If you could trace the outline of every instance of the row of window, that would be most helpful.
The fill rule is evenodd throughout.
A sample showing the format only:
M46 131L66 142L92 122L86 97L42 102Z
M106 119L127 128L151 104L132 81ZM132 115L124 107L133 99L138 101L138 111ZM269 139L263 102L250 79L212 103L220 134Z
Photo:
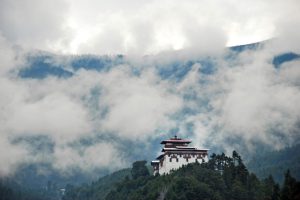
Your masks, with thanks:
M172 158L169 158L169 162L172 162ZM176 162L180 161L178 160L180 159L176 158ZM188 162L188 158L186 158L186 162ZM196 159L196 163L198 160L199 159Z
M186 156L190 156L192 157L199 156L205 156L205 154L179 154L179 156L180 157L184 156L182 157ZM178 155L178 154L169 154L166 156L171 157L173 155Z

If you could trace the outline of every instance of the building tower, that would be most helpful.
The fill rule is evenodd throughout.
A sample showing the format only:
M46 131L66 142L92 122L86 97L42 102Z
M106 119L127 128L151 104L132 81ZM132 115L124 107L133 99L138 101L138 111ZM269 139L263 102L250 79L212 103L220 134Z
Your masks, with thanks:
M157 174L167 174L172 170L178 169L179 168L184 165L191 163L200 162L198 163L207 162L208 160L208 149L200 149L193 147L189 147L188 145L192 142L189 140L181 139L176 136L175 137L161 142L164 146L162 150L163 153L156 158L156 160L152 161L151 164L154 170L154 175Z

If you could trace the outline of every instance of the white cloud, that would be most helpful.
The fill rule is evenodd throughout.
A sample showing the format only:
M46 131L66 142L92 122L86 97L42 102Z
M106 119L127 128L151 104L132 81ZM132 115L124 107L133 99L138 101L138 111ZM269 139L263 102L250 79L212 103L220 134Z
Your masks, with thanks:
M73 168L77 168L88 171L97 168L106 168L115 169L129 164L124 162L119 149L104 139L89 147L80 146L77 148L70 145L82 138L92 138L97 135L109 132L122 139L128 139L132 141L140 140L144 141L148 138L155 138L157 129L168 129L172 124L168 117L181 107L181 99L169 91L170 85L158 78L154 71L150 70L142 71L140 76L133 75L129 65L116 67L108 72L100 72L80 70L74 76L67 79L62 79L50 77L41 80L29 79L23 79L19 77L7 77L6 73L0 77L0 90L3 95L0 99L1 114L0 119L2 125L0 129L2 139L6 141L4 146L10 149L11 161L3 165L3 175L11 173L20 165L29 162L50 162L57 169L64 171ZM24 142L14 143L16 139L34 136L46 136L53 144L54 152L47 152L45 157L43 152L32 152L30 145L24 144ZM101 95L97 102L90 102L93 97L91 93L95 88L100 90ZM100 114L108 107L107 115L103 118ZM23 156L20 160L18 155Z
M201 102L203 99L209 102L207 110L204 104L193 103L193 100L186 100L186 105L192 109L200 111L196 115L187 116L184 123L190 123L194 124L193 133L197 145L204 146L207 144L218 147L225 148L225 150L236 148L244 150L252 150L254 144L258 142L266 144L278 149L287 145L291 145L296 141L297 135L297 126L300 116L299 114L300 108L297 102L300 102L300 93L298 81L300 77L298 72L299 62L295 61L284 64L279 69L275 69L271 62L274 56L272 49L265 48L257 51L247 51L239 55L234 62L233 66L227 62L218 61L218 72L212 75L201 77L196 65L194 67L180 84L177 90L183 94L196 94L196 101ZM241 147L232 140L235 138L246 146ZM180 131L185 132L189 131L183 125ZM206 81L206 84L194 84L201 81Z
M234 0L225 2L208 0L174 1L165 0L139 1L92 1L88 3L84 1L39 1L35 0L17 1L0 1L0 112L1 152L10 152L0 154L1 160L9 160L0 165L0 176L9 174L24 162L42 162L43 158L31 154L28 146L13 142L17 137L46 135L54 144L54 151L44 159L51 160L57 169L67 170L73 167L88 170L98 167L119 167L126 165L116 144L104 140L87 147L74 148L71 144L86 136L92 138L104 134L124 140L144 142L161 136L161 131L179 126L182 135L188 136L191 130L186 128L187 124L192 123L195 143L205 147L206 144L226 146L228 138L233 137L243 138L250 146L255 139L278 148L293 143L299 120L299 61L285 63L276 71L270 63L274 55L287 51L299 52L299 32L297 24L300 18L297 9L299 4L297 0L279 1L261 1L257 0L245 2ZM33 49L67 53L87 53L110 54L123 53L138 59L131 61L128 65L116 66L108 71L99 72L83 70L73 71L75 75L67 79L49 77L42 80L22 79L15 74L24 61L21 49L27 52ZM153 64L165 65L177 61L202 58L209 55L216 57L216 74L204 75L199 72L204 66L196 63L182 81L178 83L173 80L161 80ZM254 42L278 35L276 40L271 41L262 49L254 52L248 51L241 53L233 63L224 60L224 45ZM181 117L180 121L169 117L185 106L195 113ZM141 74L132 74L132 65L136 65ZM99 98L93 99L92 90L99 90ZM185 99L184 96L190 94L196 99ZM146 54L156 54L145 58L138 57ZM272 133L273 128L279 133L280 137Z
M281 148L286 145L293 144L293 139L297 137L296 133L300 110L298 104L300 100L298 69L299 61L294 61L283 64L280 69L275 69L270 63L274 55L273 49L264 48L256 51L247 51L240 54L234 62L224 61L222 55L214 59L217 71L213 74L205 75L200 72L204 66L198 63L194 64L183 80L178 83L173 80L163 80L158 75L154 67L139 66L140 74L132 74L132 66L128 65L116 66L108 71L101 72L82 70L77 71L74 76L67 79L62 79L50 77L42 80L25 79L9 76L5 73L1 75L0 92L4 95L0 98L1 116L1 135L3 146L11 150L7 156L11 158L25 158L20 160L13 159L1 167L3 175L13 172L7 169L17 169L18 165L28 162L51 162L55 168L64 171L74 168L88 171L100 167L104 168L112 166L118 168L128 164L117 143L113 143L104 139L88 146L80 145L73 145L81 138L91 138L104 134L124 140L137 141L147 144L149 140L156 139L163 136L161 130L167 130L179 126L181 136L190 136L192 130L186 128L187 124L193 124L192 132L195 145L204 147L219 146L231 149L240 145L235 143L228 146L228 139L233 137L242 138L248 148L252 148L255 141L261 142L271 145L275 148ZM22 143L12 143L15 138L46 135L54 144L53 152L45 157L31 153L29 146ZM179 121L169 117L184 107L190 108L195 114L185 115ZM99 90L99 98L91 102L93 89ZM187 99L183 97L190 94L196 98ZM281 135L273 134L274 130Z
M16 145L11 144L7 139L6 137L1 136L0 139L0 151L1 149L0 158L1 161L0 166L0 177L7 176L13 174L16 169L17 169L19 165L24 163L25 162L28 155L26 151L24 151L24 149Z
M0 71L0 75L4 75L3 74L8 72L16 63L14 58L15 54L12 48L10 43L3 37L1 31L0 32L0 56L1 62Z
M280 67L280 75L281 81L283 81L287 84L291 85L298 86L300 85L300 61L298 60L294 61L293 61L285 63Z
M26 99L18 104L13 104L12 112L8 114L8 118L5 124L8 130L6 130L12 134L21 136L26 134L33 135L50 135L54 138L57 143L71 140L76 139L80 136L82 136L91 131L87 113L83 106L75 102L69 98L65 95L61 94L50 94L37 101L29 102L31 101Z
M0 8L0 29L4 37L14 44L20 45L25 48L35 48L47 50L56 50L56 43L64 43L69 35L69 30L64 23L68 9L68 4L64 1L44 1L34 0L16 1L2 0Z
M126 71L126 66L122 66L123 69L119 69L113 70L107 74L102 79L102 85L104 92L102 100L100 103L108 106L109 110L105 119L102 121L101 126L106 130L116 132L119 136L131 139L146 138L154 134L156 129L166 129L172 125L169 119L170 115L178 110L182 104L181 99L174 94L170 93L168 90L170 86L156 78L152 71L148 72L144 72L139 76L133 76L130 72Z
M3 0L1 4L0 29L4 37L14 44L18 44L24 48L31 48L68 53L133 54L155 54L164 51L184 49L193 46L197 50L216 49L223 48L225 44L231 45L255 42L276 36L294 32L295 26L299 20L299 15L296 9L299 5L298 0L279 1L263 1L256 0L241 2L237 0L223 1L194 0L186 1L153 0L149 1L137 1L133 0L124 2L119 0L111 1L89 1L89 3L80 0L74 1L67 0L63 1L55 1L50 3L46 1L28 0L20 2ZM297 36L296 32L291 35Z
M71 174L73 169L80 169L86 172L93 172L93 170L101 168L108 169L112 171L121 167L125 167L123 166L129 164L125 162L116 146L110 143L98 143L88 147L81 151L75 148L68 146L60 146L56 148L53 154L53 162L54 160L53 166L60 171L67 174Z
M229 79L230 89L224 99L224 103L222 106L222 122L230 133L234 133L241 134L247 140L260 140L278 147L282 147L282 141L279 137L271 140L269 136L270 132L274 126L280 132L285 135L286 139L290 140L290 129L295 126L299 117L299 107L296 102L300 100L299 88L289 84L284 79L278 80L280 75L271 64L268 63L270 58L267 52L259 51L249 55L253 59L250 63L246 63L242 66L235 69L228 69L227 74L231 79Z

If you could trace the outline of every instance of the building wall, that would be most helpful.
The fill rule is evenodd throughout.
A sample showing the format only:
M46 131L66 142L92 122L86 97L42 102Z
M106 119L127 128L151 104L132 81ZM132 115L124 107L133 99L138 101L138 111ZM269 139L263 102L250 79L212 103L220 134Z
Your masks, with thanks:
M179 156L181 155L169 154L165 154L164 157L162 164L162 166L160 163L159 169L159 173L160 175L169 173L172 169L174 170L179 168L184 165L186 165L190 163L195 163L196 161L196 160L200 163L202 163L202 159L197 158L197 155L191 156L192 157L188 158L188 162L186 159L183 155ZM204 162L207 162L208 160L208 159L207 155L203 157Z

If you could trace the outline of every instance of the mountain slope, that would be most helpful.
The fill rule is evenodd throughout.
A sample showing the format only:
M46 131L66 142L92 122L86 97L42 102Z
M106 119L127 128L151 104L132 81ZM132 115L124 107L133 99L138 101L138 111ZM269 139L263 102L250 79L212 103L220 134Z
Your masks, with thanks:
M131 174L131 170L129 169L123 169L106 176L105 176L94 182L90 184L84 184L78 187L74 187L73 185L67 185L66 188L66 194L64 198L64 200L86 199L95 199L99 200L104 199L107 194L113 189L114 189L115 184L130 176Z
M228 199L237 200L246 199L252 200L267 199L282 200L287 198L296 199L300 197L300 184L287 172L285 176L285 182L282 189L276 184L271 176L261 181L253 174L249 172L243 163L241 157L234 151L232 157L228 157L224 154L218 155L213 154L208 163L201 164L197 163L187 165L167 175L159 176L153 176L143 173L139 173L139 176L126 177L123 181L115 184L107 195L97 195L98 189L93 189L96 184L75 189L69 190L63 198L63 200L83 200L87 199L92 200L96 199L117 200L149 200L154 199L180 200L213 199L217 200ZM132 175L137 171L140 172L145 170L147 166L140 166L139 169L131 168Z
M284 178L283 173L288 169L290 170L292 175L298 180L300 180L300 144L299 144L292 147L291 147L278 151L267 152L263 153L263 152L254 156L247 165L250 171L254 172L257 176L261 178L266 178L269 174L273 174L272 175L277 182L282 183L283 183Z

